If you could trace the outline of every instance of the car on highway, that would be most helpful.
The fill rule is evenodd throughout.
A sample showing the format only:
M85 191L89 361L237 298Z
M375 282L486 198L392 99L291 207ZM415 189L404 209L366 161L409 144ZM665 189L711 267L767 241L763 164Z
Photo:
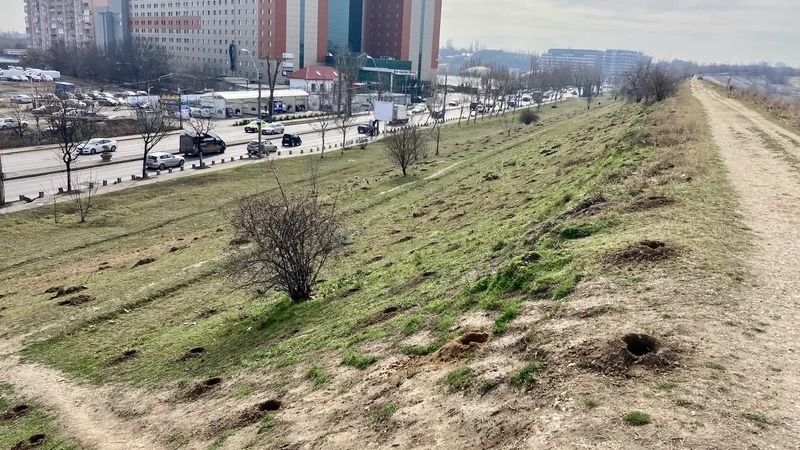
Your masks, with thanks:
M88 141L78 146L78 150L79 154L95 154L100 153L104 151L108 151L112 152L116 151L117 147L117 142L116 140L100 138L96 138Z
M259 153L259 141L255 140L248 143L247 148L247 154L256 156L261 155L265 155L271 153L277 152L277 146L270 141L261 141L261 147L262 151Z
M427 110L426 109L425 105L421 104L417 104L417 105L413 107L410 111L411 114L420 114L425 112Z
M179 143L181 152L185 155L198 155L198 144L203 154L212 153L224 153L227 147L225 141L214 132L210 132L201 134L191 131L181 131Z
M282 146L287 147L291 147L298 146L302 144L302 140L300 136L296 134L284 134L282 141Z
M19 95L15 95L11 97L11 101L12 103L21 104L27 104L32 103L33 99L30 95L20 94Z
M19 129L20 127L24 129L28 127L28 123L25 121L20 121L16 119L12 118L0 118L0 130L8 130Z
M259 120L254 120L244 126L244 131L247 133L257 133L262 125L263 122Z
M172 153L164 152L149 153L146 159L146 167L153 169L163 170L174 167L183 167L185 163L184 157L173 155Z
M265 124L262 128L262 134L269 135L276 134L282 134L285 132L285 128L283 124L275 122L276 123L271 123Z
M455 100L451 100L448 102L448 106L455 107L455 106L459 106L459 102Z

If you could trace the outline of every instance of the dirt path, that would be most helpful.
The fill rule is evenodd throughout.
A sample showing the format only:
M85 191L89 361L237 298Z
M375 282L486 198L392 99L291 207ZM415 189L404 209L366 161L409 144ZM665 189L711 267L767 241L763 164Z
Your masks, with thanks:
M68 436L78 442L84 450L118 450L137 449L158 450L164 447L150 439L146 432L135 427L135 422L124 421L107 408L103 394L91 388L75 385L57 372L41 365L21 363L15 354L19 349L19 339L0 340L0 380L12 384L16 392L41 404L55 414L56 421L67 431Z
M746 258L753 280L745 285L739 295L738 310L727 312L727 316L759 325L751 332L716 336L716 340L728 340L719 349L728 355L728 361L737 377L730 399L745 417L765 424L763 434L751 437L760 448L797 448L800 437L800 180L797 166L790 161L796 155L800 157L799 136L767 120L757 113L693 81L693 91L707 111L714 138L738 195L744 222L755 235L754 244Z

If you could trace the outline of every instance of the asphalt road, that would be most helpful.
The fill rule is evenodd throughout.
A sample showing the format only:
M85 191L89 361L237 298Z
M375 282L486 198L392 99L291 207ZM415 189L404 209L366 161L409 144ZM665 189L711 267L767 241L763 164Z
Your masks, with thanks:
M2 156L4 173L8 179L5 184L6 199L10 201L18 199L19 195L34 197L40 192L50 195L66 185L66 176L57 149L31 149L27 151L12 151ZM91 180L101 183L105 179L110 185L118 178L130 181L132 175L141 176L143 148L139 138L128 139L118 138L118 147L111 164L102 163L99 155L81 155L76 165L78 169L73 176L79 183ZM215 132L226 142L228 148L224 154L205 154L205 164L210 164L212 159L218 163L223 156L229 163L231 158L238 161L241 156L247 157L246 146L249 141L257 139L255 134L245 133L242 126L232 127L232 119L218 122ZM281 151L280 158L300 155L300 149L305 155L311 150L318 151L322 144L321 135L315 131L310 123L286 125L285 133L300 134L303 141L302 146L291 148L293 155L288 155L289 148L280 148L281 135L263 136L262 140L273 141ZM158 152L166 151L177 152L179 147L179 136L174 134L165 137L153 151ZM342 143L342 132L331 127L326 133L325 143L326 147ZM352 129L348 131L346 138L348 142L357 138L356 124L368 123L372 116L358 116ZM428 112L411 116L409 124L415 125L424 123L429 117ZM446 119L457 119L462 111L460 107L447 109ZM192 164L198 162L198 157L186 157L186 170L190 170ZM160 177L167 178L176 174L161 173ZM465 118L470 112L465 106L463 113ZM155 176L155 171L150 169L149 173Z

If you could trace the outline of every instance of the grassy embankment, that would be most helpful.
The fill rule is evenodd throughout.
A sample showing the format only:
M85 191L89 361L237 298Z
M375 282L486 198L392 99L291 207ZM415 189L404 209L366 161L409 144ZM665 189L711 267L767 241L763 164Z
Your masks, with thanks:
M276 192L275 182L262 165L256 165L147 186L100 197L88 224L79 227L71 215L55 225L47 208L0 218L7 237L0 245L2 254L0 293L5 293L2 327L9 335L31 330L36 341L25 349L26 357L96 383L115 381L154 388L183 386L187 381L260 369L280 373L308 372L309 383L330 382L320 361L338 351L346 364L367 368L380 355L360 354L360 348L377 341L390 343L391 351L411 355L429 354L464 330L453 326L462 315L484 310L494 318L490 332L501 336L530 305L549 311L544 320L558 320L577 283L603 278L635 290L653 277L702 278L708 283L736 283L742 274L730 250L744 242L734 217L735 203L717 162L702 112L686 87L677 98L652 108L603 101L604 105L586 113L582 100L544 110L541 124L518 128L509 140L496 119L445 129L441 155L416 166L406 179L384 159L379 143L368 151L330 152L320 167L319 187L327 198L338 192L338 203L346 215L352 243L343 257L324 272L315 300L295 305L277 294L254 300L245 292L232 291L221 269L232 235L225 213L233 198L262 191ZM308 189L308 159L296 158L275 163L285 187L297 192ZM44 290L52 286L85 285L86 304L60 307ZM422 345L404 345L401 341L420 332L433 337ZM635 243L648 239L663 241L665 248L652 252ZM204 348L203 357L174 362L195 346ZM662 316L669 316L669 304L651 306ZM136 350L135 356L112 362L129 350ZM147 257L153 262L133 267Z
M38 448L44 450L76 450L79 448L63 439L59 434L58 428L53 422L48 412L36 404L28 403L15 394L12 387L4 383L0 383L0 448L6 449L14 447L18 442L27 440L34 436L45 435L36 439L40 443Z

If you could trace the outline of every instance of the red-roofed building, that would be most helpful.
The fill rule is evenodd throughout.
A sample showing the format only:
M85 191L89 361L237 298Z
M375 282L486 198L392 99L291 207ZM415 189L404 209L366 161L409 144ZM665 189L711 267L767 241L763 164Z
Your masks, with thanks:
M333 88L333 83L339 77L338 70L332 67L324 66L309 66L295 72L288 76L290 88L306 90L306 92L313 93L320 91L331 91Z

